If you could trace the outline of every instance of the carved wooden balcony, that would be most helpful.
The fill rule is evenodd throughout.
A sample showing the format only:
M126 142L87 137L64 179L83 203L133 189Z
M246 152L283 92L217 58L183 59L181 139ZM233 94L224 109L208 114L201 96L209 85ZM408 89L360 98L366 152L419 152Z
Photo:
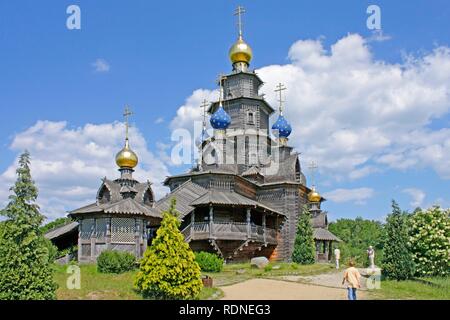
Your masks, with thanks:
M277 230L257 225L237 222L195 222L195 223L188 225L182 232L187 242L198 240L243 240L241 241L249 240L263 243L264 244L271 244L276 245L278 232Z

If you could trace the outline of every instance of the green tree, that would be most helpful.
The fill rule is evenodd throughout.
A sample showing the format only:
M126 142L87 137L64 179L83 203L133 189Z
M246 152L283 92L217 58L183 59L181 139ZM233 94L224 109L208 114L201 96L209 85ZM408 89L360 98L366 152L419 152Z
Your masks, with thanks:
M311 215L309 210L307 206L304 206L298 222L297 230L292 257L293 262L305 265L315 263L315 243L313 237L313 230L311 222Z
M40 227L40 231L44 234L52 230L73 222L74 221L70 218L64 217L63 218L59 218Z
M339 245L342 261L354 260L359 266L368 266L369 262L366 252L369 246L373 246L376 252L375 262L381 261L383 256L384 228L381 222L371 220L367 220L360 217L355 218L357 219L339 219L335 222L332 222L329 227L329 230L343 241Z
M199 265L195 260L195 256L179 230L180 224L175 207L177 201L173 199L169 210L163 213L163 219L161 225L153 242L146 252L140 264L140 270L137 275L135 281L135 287L142 293L144 297L160 299L192 299L196 298L202 289L201 272Z
M0 230L0 300L47 300L56 298L55 291L57 287L53 279L53 272L46 243L39 228L44 218L40 213L36 202L38 191L31 177L30 168L30 154L26 152L20 156L17 172L18 178L14 186L9 190L13 193L9 196L10 203L1 212L7 219Z
M383 275L390 279L401 280L405 280L411 278L414 274L414 262L409 242L408 229L408 217L407 213L401 211L397 203L393 200L392 205L392 213L388 215L386 226L386 235L384 251L384 255L382 263L382 269Z
M416 210L411 220L410 241L416 267L416 274L419 276L446 276L450 274L450 217L449 219L450 210L445 211L436 206L425 211L421 210Z

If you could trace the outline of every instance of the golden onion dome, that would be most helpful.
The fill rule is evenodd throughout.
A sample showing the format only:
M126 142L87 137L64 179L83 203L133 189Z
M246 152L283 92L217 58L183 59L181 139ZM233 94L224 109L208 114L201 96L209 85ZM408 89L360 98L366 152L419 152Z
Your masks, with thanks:
M251 47L245 42L244 41L242 37L239 37L239 38L235 44L230 48L229 53L230 60L231 60L234 65L234 63L243 62L249 64L252 59L253 53Z
M316 191L315 187L313 187L311 192L309 193L308 198L309 201L314 203L316 202L320 202L322 200L322 196Z
M136 167L138 163L138 158L135 152L130 149L128 140L127 138L125 145L125 146L116 156L116 164L121 168L128 168L132 169Z

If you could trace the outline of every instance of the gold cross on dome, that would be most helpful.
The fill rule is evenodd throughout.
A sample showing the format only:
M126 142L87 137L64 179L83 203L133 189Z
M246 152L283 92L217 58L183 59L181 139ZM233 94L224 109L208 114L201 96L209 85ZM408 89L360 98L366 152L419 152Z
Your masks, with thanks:
M273 91L280 93L279 94L279 100L278 98L279 103L279 107L280 115L284 114L283 113L283 103L284 101L282 96L282 92L288 89L281 83L279 83L276 87L277 89Z
M125 119L126 131L126 138L128 141L129 135L129 117L134 114L133 113L129 107L127 104L125 107L124 113L123 115Z
M238 16L238 23L239 37L242 37L242 28L243 24L242 23L242 15L246 12L244 8L245 7L239 6L235 9L234 15L237 16Z

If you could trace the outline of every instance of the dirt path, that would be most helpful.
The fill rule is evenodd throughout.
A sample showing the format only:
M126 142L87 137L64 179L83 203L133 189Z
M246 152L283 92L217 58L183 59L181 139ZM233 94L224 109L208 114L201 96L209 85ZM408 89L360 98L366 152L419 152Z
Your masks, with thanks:
M224 300L347 300L347 294L346 287L341 285L342 277L342 273L332 273L308 277L294 276L290 276L268 279L253 279L231 286L221 287L224 293ZM367 299L367 294L363 284L363 289L358 291L358 299Z

